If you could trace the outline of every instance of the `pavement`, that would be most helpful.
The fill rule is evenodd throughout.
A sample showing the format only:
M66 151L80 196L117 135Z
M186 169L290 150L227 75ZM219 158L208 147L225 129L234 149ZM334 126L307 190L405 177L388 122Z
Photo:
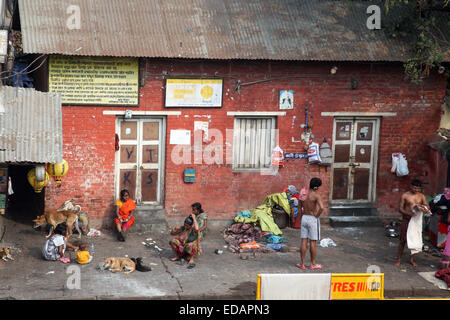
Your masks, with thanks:
M256 300L257 273L364 273L375 268L384 274L385 285L384 295L386 299L425 298L450 298L450 291L441 289L421 276L418 272L434 272L438 271L440 258L430 253L420 253L416 259L418 266L413 268L408 262L408 253L405 249L403 264L399 267L394 266L398 245L398 239L386 237L383 226L350 228L334 228L326 223L322 224L322 239L331 238L337 246L317 247L317 262L325 267L321 270L301 270L295 266L300 260L300 252L278 252L262 253L260 257L249 257L246 261L238 254L228 251L222 236L223 227L217 224L209 229L202 244L203 254L197 258L195 268L187 270L187 264L169 261L173 255L168 242L172 237L165 232L158 230L139 233L129 233L125 242L119 242L111 231L103 230L99 237L82 237L81 241L95 244L94 260L88 265L68 264L43 260L41 253L45 240L43 232L32 228L31 223L24 223L0 217L0 223L8 227L1 246L10 246L14 261L0 261L0 299L37 300L57 299L64 300L70 299L97 300L136 299L169 300L202 299ZM101 270L105 258L126 256L143 258L144 263L153 269L149 272L134 272L128 275ZM300 229L284 228L283 233L289 247L300 247ZM151 238L159 249L142 243ZM69 240L75 243L79 240L75 234ZM68 255L74 260L75 252L68 250ZM224 250L222 254L215 253L216 249ZM306 264L310 265L308 253Z

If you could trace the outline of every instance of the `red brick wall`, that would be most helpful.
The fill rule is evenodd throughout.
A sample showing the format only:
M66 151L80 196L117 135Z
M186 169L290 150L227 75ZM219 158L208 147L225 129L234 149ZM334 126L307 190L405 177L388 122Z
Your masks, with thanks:
M435 74L422 85L414 85L405 80L401 64L312 63L249 61L151 60L141 65L142 72L146 74L146 82L140 93L140 110L178 110L182 112L182 116L168 116L165 173L165 206L167 219L178 219L190 212L190 204L197 201L202 203L212 219L232 218L242 210L253 208L261 203L268 194L279 192L291 183L299 188L307 185L311 177L318 176L324 182L320 193L328 201L330 171L316 165L308 165L305 159L285 161L285 166L274 176L263 176L257 173L232 173L231 164L218 164L194 164L194 154L190 165L174 165L171 159L173 148L169 143L169 133L171 129L185 128L193 131L195 120L208 121L210 129L220 129L225 140L225 130L233 128L233 116L227 116L227 111L279 111L278 102L279 90L294 90L294 110L285 110L287 115L278 117L278 128L280 132L280 147L286 152L304 152L304 143L292 142L292 137L298 141L303 130L300 126L305 120L305 105L310 102L312 130L319 145L325 137L331 146L333 118L321 116L321 112L353 111L384 112L396 112L398 117L384 117L381 122L378 168L378 191L377 196L381 214L389 214L397 211L400 194L407 190L411 179L417 177L427 180L432 179L433 171L428 169L428 176L423 176L429 165L429 150L427 140L439 126L440 108L445 92L445 79ZM69 163L70 169L61 186L56 188L53 182L47 188L47 206L58 206L69 197L78 196L80 204L89 212L92 218L105 221L109 220L114 196L114 116L102 116L102 110L121 109L117 107L79 107L63 106L64 156ZM197 77L216 74L224 79L223 108L164 108L164 81L161 75L164 71L172 76ZM399 178L390 173L392 152L406 153L409 162L410 176ZM188 167L194 167L197 175L195 184L183 184L183 170ZM243 83L256 81L283 76L283 79L242 86L238 92L234 92L238 78ZM358 78L358 89L350 89L350 76ZM338 65L337 77L330 79L330 67Z

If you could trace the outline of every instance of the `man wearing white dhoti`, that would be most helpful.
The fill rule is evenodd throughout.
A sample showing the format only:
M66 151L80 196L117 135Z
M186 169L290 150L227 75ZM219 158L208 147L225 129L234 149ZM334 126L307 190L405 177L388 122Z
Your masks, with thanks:
M411 182L411 190L403 194L401 198L399 211L402 215L402 221L400 229L400 242L398 250L398 258L395 265L400 267L401 259L406 243L411 251L410 262L414 267L418 266L414 260L414 255L422 250L422 218L423 212L430 213L428 204L424 195L422 192L422 182L416 179Z

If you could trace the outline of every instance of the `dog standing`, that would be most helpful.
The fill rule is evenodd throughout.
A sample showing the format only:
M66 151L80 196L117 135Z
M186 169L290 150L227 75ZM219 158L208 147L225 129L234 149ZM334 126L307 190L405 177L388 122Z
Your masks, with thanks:
M64 211L50 210L44 212L44 215L38 216L34 221L33 219L34 224L33 228L36 228L48 224L51 226L50 230L46 238L50 237L57 225L65 222L68 227L68 237L72 234L73 227L75 227L79 234L79 238L81 238L81 232L78 225L78 216L76 212L70 211L68 210Z
M74 199L71 199L64 202L64 204L56 211L72 211L77 213L79 221L81 222L81 230L85 233L83 234L88 234L90 230L89 218L87 212L83 211L80 205L74 205L73 200Z

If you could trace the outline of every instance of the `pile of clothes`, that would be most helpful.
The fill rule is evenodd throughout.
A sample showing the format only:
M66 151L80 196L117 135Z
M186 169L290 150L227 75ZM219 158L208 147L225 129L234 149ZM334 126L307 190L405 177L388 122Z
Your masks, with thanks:
M272 210L275 207L281 208L285 211L287 215L290 215L291 209L288 197L288 193L283 192L281 193L271 194L265 198L261 205L251 210L244 211L240 213L234 218L234 222L239 223L250 223L260 227L262 231L272 232L273 234L278 235L283 234L279 227L275 222L273 217Z
M438 271L435 273L435 277L446 282L448 288L450 288L450 268L445 268L447 269L442 269Z
M223 237L225 241L228 245L228 250L234 253L240 253L240 244L245 243L258 242L261 236L261 229L252 225L248 223L235 223L223 230Z

